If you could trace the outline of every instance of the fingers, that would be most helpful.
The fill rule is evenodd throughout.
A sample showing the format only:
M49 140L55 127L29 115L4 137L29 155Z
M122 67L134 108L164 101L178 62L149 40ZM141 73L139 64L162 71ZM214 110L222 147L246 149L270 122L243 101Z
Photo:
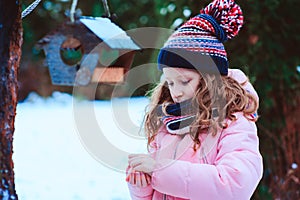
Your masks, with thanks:
M146 166L145 166L141 164L135 166L133 166L133 169L137 171L142 171L143 173L146 169Z
M130 182L130 178L132 171L132 169L129 165L126 170L126 181L129 182Z
M129 183L132 185L136 185L136 178L135 173L137 172L133 171L134 172L130 173L129 179Z
M151 184L147 182L146 175L145 173L140 173L141 182L141 186L144 187L145 187L149 184Z
M136 185L138 187L144 187L148 186L151 182L151 178L150 176L146 174L141 172L137 172L135 175Z
M141 156L131 157L131 159L129 161L129 166L133 168L133 170L139 171L151 174L154 170L156 165L156 161L151 157L147 155L143 155Z
M140 163L143 163L145 159L144 158L136 157L138 158L134 158L130 160L129 161L129 166L133 168L137 167L138 166L142 164Z
M148 157L150 156L146 154L131 154L128 156L128 160L129 164L134 162L134 163L138 162L138 161Z
M147 157L150 155L146 154L129 154L128 157L130 161L131 158L140 157Z
M147 174L145 174L146 180L148 184L151 184L151 176Z
M147 174L133 170L133 168L129 167L128 170L126 178L126 181L132 185L134 185L138 187L144 187L148 186L151 182L151 177Z
M141 177L141 173L140 172L136 172L135 175L135 183L137 187L142 187Z
M144 171L145 167L154 162L153 158L147 154L132 154L128 156L129 158L128 162L130 167L132 167L134 170L146 172L148 171ZM144 166L141 166L142 165Z
M128 157L128 162L130 163L134 162L141 161L150 157L148 154L130 154Z

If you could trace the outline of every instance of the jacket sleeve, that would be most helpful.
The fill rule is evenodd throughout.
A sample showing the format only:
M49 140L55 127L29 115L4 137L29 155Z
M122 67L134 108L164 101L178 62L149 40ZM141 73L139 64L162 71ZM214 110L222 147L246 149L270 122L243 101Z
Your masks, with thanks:
M131 197L132 200L152 200L153 193L154 191L152 185L150 184L146 187L139 187L132 185L129 183L127 183L128 187ZM150 152L151 156L155 157L155 154L158 148L157 147L157 139L155 139L150 145Z
M138 187L135 186L130 184L131 183L126 183L128 184L128 188L130 192L131 198L133 200L152 200L153 190L152 186L151 185L151 184L146 187L142 188Z
M178 197L194 200L201 198L202 199L220 199L241 200L250 199L250 198L262 177L262 158L259 152L257 132L255 123L248 120L244 117L242 113L237 114L237 120L233 122L224 130L220 137L217 156L214 164L205 164L193 163L178 160L167 166L160 169L152 173L152 186L154 189L163 193Z

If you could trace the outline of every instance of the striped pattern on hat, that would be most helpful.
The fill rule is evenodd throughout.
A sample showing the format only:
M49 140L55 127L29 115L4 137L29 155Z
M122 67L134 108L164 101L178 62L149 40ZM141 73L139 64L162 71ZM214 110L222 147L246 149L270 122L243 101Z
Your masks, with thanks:
M228 39L230 39L237 35L243 23L243 18L241 8L232 0L215 0L207 6L207 7L200 11L200 14L190 19L175 31L169 38L160 52L158 58L158 66L161 71L163 67L175 67L196 69L201 72L216 73L220 73L223 75L228 75L228 65L227 54L223 44Z

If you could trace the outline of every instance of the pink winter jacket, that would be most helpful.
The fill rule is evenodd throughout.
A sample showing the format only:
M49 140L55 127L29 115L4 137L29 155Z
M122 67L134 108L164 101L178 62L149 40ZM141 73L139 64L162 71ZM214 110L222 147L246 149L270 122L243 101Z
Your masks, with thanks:
M152 174L151 184L147 187L141 188L128 184L132 199L137 200L161 200L165 199L172 200L180 200L184 199L199 200L249 200L262 177L263 168L261 155L259 151L259 142L255 123L244 117L242 113L235 113L237 120L233 121L227 120L228 127L219 132L214 137L209 134L200 134L201 146L196 152L193 149L193 142L189 135L181 136L169 134L164 126L160 129L156 138L152 145L152 156L159 161L156 169ZM238 70L230 70L228 74L241 83L247 82L244 86L246 90L258 98L257 94L242 71Z

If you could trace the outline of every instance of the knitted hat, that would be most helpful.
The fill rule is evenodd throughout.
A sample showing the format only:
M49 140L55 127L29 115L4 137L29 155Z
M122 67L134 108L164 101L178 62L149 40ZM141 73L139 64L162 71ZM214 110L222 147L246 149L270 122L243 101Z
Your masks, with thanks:
M183 68L196 69L201 72L214 73L218 72L223 75L228 75L228 64L227 55L223 44L227 39L231 39L237 35L243 23L243 17L241 9L233 0L215 0L199 12L200 14L190 19L175 31L169 38L162 49L160 51L158 57L158 67L161 71L163 67L178 67Z

